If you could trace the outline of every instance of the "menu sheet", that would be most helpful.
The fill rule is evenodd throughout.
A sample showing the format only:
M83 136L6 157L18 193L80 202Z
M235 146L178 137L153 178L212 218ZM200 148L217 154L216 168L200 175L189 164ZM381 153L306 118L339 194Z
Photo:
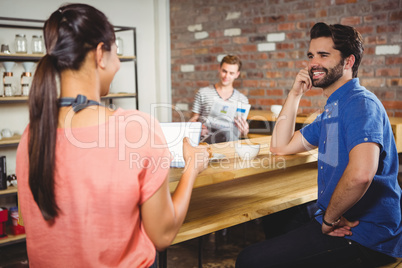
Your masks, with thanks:
M242 117L246 120L249 113L251 105L241 102L237 102L225 101L221 99L217 98L214 102L207 118L207 124L213 128L217 129L228 128L232 128L235 117Z

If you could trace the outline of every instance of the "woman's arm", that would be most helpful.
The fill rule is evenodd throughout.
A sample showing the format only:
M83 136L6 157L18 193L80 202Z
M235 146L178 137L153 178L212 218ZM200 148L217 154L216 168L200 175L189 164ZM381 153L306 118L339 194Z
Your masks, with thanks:
M173 195L170 194L169 187L169 181L167 177L161 186L154 195L144 202L141 208L141 215L145 230L157 249L158 250L163 250L171 244L180 228L186 216L195 179L200 172L205 169L208 163L209 154L207 146L192 147L186 137L183 141L184 158L187 163L180 181Z

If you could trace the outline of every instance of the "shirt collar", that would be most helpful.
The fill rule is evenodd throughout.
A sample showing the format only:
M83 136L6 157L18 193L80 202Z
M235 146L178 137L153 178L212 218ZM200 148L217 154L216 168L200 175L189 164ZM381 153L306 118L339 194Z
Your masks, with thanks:
M328 99L327 101L327 105L337 102L341 99L354 88L360 87L359 80L359 78L353 78L353 79L349 81L340 87L334 92L331 95Z

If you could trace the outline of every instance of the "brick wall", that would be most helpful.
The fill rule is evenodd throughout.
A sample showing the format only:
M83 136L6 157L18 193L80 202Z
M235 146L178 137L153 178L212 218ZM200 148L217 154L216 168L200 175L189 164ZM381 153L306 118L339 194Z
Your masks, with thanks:
M238 54L244 63L240 76L235 83L235 87L248 96L253 109L270 109L271 104L283 104L296 75L307 61L306 54L309 42L309 31L312 25L321 21L331 24L339 23L356 27L363 36L365 44L365 51L359 70L359 77L362 85L376 94L385 106L389 115L402 117L402 80L401 76L402 60L402 0L377 0L170 0L171 32L172 102L184 112L185 120L189 118L195 93L201 87L217 82L218 76L219 61L225 54ZM301 100L299 113L309 113L321 110L326 101L320 89L314 88ZM184 120L174 113L173 120Z

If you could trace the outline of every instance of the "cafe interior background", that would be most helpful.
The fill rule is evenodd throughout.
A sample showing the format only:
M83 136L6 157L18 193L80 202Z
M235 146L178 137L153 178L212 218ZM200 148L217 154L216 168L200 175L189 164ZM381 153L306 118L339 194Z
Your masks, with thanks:
M238 54L243 62L241 75L235 82L235 87L248 96L253 109L269 110L272 105L283 103L298 71L305 66L311 26L320 21L330 24L339 23L356 27L363 37L365 44L365 51L358 75L362 84L377 95L384 105L389 116L402 117L402 0L200 0L117 0L113 1L99 0L80 1L92 5L104 12L114 25L136 27L137 88L133 87L133 67L123 64L111 87L111 92L126 92L132 90L138 92L139 107L135 107L135 101L131 99L115 100L114 105L128 109L136 108L153 115L163 122L189 120L194 96L199 88L214 83L218 80L219 61L225 54ZM0 0L0 17L44 20L59 6L66 2L58 0ZM28 111L26 103L9 104L0 104L0 129L7 128L20 135L28 122ZM310 114L321 110L326 101L320 89L314 88L301 101L299 113ZM0 44L8 44L12 51L15 34L26 34L29 47L33 33L40 35L41 31L25 31L21 29L8 29L0 28ZM1 148L0 155L7 156L7 174L15 173L15 148ZM123 36L124 54L133 54L133 41L131 36ZM19 63L12 69L16 76L20 75L24 67ZM4 68L0 63L0 73L5 72Z
M130 0L107 1L103 0L89 0L80 2L90 4L103 11L114 25L136 27L137 69L137 89L133 88L133 68L123 64L112 84L111 92L124 92L138 89L139 110L155 115L162 122L189 120L194 96L199 88L216 82L218 78L219 61L225 54L238 54L243 62L241 75L235 82L235 87L248 96L253 109L269 110L271 105L283 103L297 73L305 65L309 39L309 30L314 23L322 21L332 24L341 23L355 27L362 33L365 44L365 50L359 73L361 83L376 94L382 102L390 116L402 116L402 80L401 76L402 58L402 0L311 0L307 1L295 0L170 0L156 0L152 1ZM59 6L66 1L51 0L1 0L0 5L0 17L8 17L44 20ZM7 128L20 135L28 122L27 104L2 104L0 108L0 129ZM325 100L320 89L314 88L301 101L299 113L308 114L320 111L325 104ZM29 47L33 33L22 29L1 29L0 44L9 44L12 51L15 34L26 34ZM8 173L15 173L15 148L2 150L1 155L6 155ZM114 101L114 105L128 109L136 108L134 99L122 99ZM132 37L123 38L125 53L133 55ZM17 77L23 70L21 64L16 64L13 70ZM4 68L0 63L0 71L4 73ZM33 34L42 34L39 30Z

